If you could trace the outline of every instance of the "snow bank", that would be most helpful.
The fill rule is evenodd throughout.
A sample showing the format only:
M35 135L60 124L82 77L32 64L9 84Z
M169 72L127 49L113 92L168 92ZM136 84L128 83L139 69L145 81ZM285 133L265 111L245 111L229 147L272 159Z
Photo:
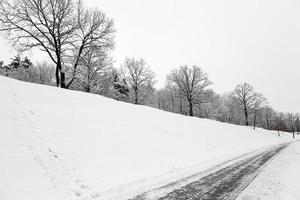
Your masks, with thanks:
M250 127L245 127L227 124L214 121L183 116L162 111L144 106L138 106L116 101L96 95L89 94L46 86L21 82L0 76L0 144L1 148L0 157L0 199L4 200L91 199L125 199L170 180L193 173L209 163L216 163L260 148L285 142L289 139L279 136L275 133L261 129L254 130Z

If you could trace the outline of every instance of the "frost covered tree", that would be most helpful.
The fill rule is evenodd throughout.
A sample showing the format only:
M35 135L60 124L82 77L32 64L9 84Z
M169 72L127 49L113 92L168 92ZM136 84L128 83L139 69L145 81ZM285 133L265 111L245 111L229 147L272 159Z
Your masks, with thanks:
M277 113L275 117L274 118L274 129L278 131L278 136L280 136L280 131L285 131L287 129L285 121L285 117L283 113Z
M231 92L229 93L223 94L221 97L221 106L219 109L220 114L220 118L217 120L224 122L236 124L240 124L241 114L239 107L238 101L233 92Z
M97 8L92 10L84 8L81 0L75 2L72 0L0 0L0 31L4 32L6 36L12 43L15 48L19 51L25 51L30 49L37 48L46 53L56 66L56 82L57 86L67 88L71 86L76 76L79 63L84 55L85 50L92 47L102 48L103 51L112 49L114 45L114 34L113 21ZM70 76L68 82L65 81L65 76L66 70Z
M239 104L241 109L243 110L245 119L245 125L248 126L249 124L249 115L253 113L257 112L257 110L260 106L265 100L265 98L260 94L255 92L250 84L246 83L242 83L244 84L239 84L234 91Z
M129 88L127 83L125 79L121 77L117 70L113 69L111 74L112 80L111 94L109 96L113 98L114 99L121 101L128 101L129 97Z
M194 115L195 116L197 116L201 118L206 118L215 120L219 120L220 118L221 112L220 114L221 102L222 104L220 95L216 94L212 89L209 89L205 91L205 95L203 95L203 101L202 99L201 103L195 104Z
M296 115L295 124L295 129L298 135L300 134L300 120L298 112Z
M257 125L257 120L260 114L261 114L262 106L261 108L262 104L263 104L267 101L266 100L263 96L262 94L257 94L256 97L255 101L256 101L254 108L253 115L254 115L253 118L253 128L255 129Z
M26 57L23 59L18 55L13 58L12 58L10 63L8 65L4 65L3 64L1 72L3 76L4 75L11 78L14 78L19 80L32 82L31 79L31 73L33 66L33 65L29 58L27 57Z
M78 84L81 89L82 90L86 92L91 92L96 93L99 88L102 85L109 81L112 61L111 57L109 57L106 53L101 51L101 49L93 48L91 48L86 51L84 56L83 57L80 61L78 65L77 75L75 75L75 80L74 82Z
M203 72L201 68L196 66L190 67L186 66L182 66L177 69L172 70L170 74L168 76L168 80L172 86L176 88L183 97L187 100L189 108L189 114L190 116L194 116L194 105L203 103L204 97L205 93L206 95L206 87L213 83L208 79L208 78L207 74Z
M26 57L23 59L18 55L13 58L11 62L7 65L2 64L2 66L0 66L0 74L8 77L13 78L24 81L29 82L48 85L54 85L54 78L55 66L52 65L45 61L38 62L34 65L28 57Z
M295 138L295 130L296 132L295 126L295 122L296 118L293 113L289 113L291 112L287 113L287 117L288 121L289 131L293 134L293 138Z
M133 100L134 104L138 104L144 101L154 90L153 86L154 86L155 82L154 77L155 79L155 75L154 73L146 63L143 59L126 58L124 62L121 66L121 72L124 79L128 83L130 87L133 92Z
M264 117L265 121L266 127L268 130L272 130L273 128L274 122L274 118L276 114L276 113L273 108L269 106L266 106L262 108L262 113Z
M42 62L37 62L34 66L32 72L33 81L32 82L48 85L54 85L55 76L55 67L54 65L49 63L45 61L40 61Z
M156 108L161 109L166 111L178 113L178 109L176 109L178 102L179 104L179 99L177 99L176 95L175 95L173 90L171 90L171 88L166 87L161 89L160 89L154 92L156 93L154 93L156 100Z
M157 105L158 109L164 110L168 110L169 109L168 107L169 103L168 98L168 91L165 89L161 89L155 92L155 93L157 100Z
M177 87L177 86L173 84L173 82L168 79L167 78L167 83L164 89L165 89L165 95L167 100L168 98L168 102L166 102L166 104L170 104L165 106L170 107L168 111L169 111L182 114L186 114L186 108L187 106L185 98L184 100L184 96L182 93Z

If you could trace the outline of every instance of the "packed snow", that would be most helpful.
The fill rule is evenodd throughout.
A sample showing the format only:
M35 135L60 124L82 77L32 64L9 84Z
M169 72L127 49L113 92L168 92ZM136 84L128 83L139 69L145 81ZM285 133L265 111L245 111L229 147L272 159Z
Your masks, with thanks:
M300 142L295 142L282 152L276 157L264 168L260 174L240 195L237 200L286 200L296 200L300 199L300 175L299 171L300 161Z
M210 166L255 150L289 141L290 135L278 137L276 132L248 127L232 125L215 121L184 116L167 112L144 106L134 105L95 95L52 87L21 82L0 76L0 147L0 200L56 200L127 199L151 189L202 170Z

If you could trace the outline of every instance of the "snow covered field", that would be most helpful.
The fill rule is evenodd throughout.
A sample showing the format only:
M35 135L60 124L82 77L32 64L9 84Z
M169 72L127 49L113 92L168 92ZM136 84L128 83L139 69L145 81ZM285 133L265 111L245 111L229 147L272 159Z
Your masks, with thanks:
M279 138L276 133L260 129L254 130L250 127L232 125L209 120L188 117L170 113L143 106L138 106L116 101L96 95L60 89L53 87L25 83L0 76L0 200L53 200L78 199L82 200L101 199L126 199L145 191L202 170L208 167L226 160L258 149L288 141L291 136L286 134Z

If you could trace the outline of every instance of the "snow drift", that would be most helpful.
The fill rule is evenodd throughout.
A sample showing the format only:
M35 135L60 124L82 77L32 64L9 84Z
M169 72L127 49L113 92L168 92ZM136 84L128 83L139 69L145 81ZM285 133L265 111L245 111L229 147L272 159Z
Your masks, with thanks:
M287 138L279 137L275 133L261 129L254 130L250 127L245 127L227 124L214 121L183 116L162 111L144 106L138 106L116 101L96 95L21 82L0 76L0 169L0 200L28 200L97 199L126 199L144 191L200 170L209 163L217 163L236 156L261 148L285 142Z

